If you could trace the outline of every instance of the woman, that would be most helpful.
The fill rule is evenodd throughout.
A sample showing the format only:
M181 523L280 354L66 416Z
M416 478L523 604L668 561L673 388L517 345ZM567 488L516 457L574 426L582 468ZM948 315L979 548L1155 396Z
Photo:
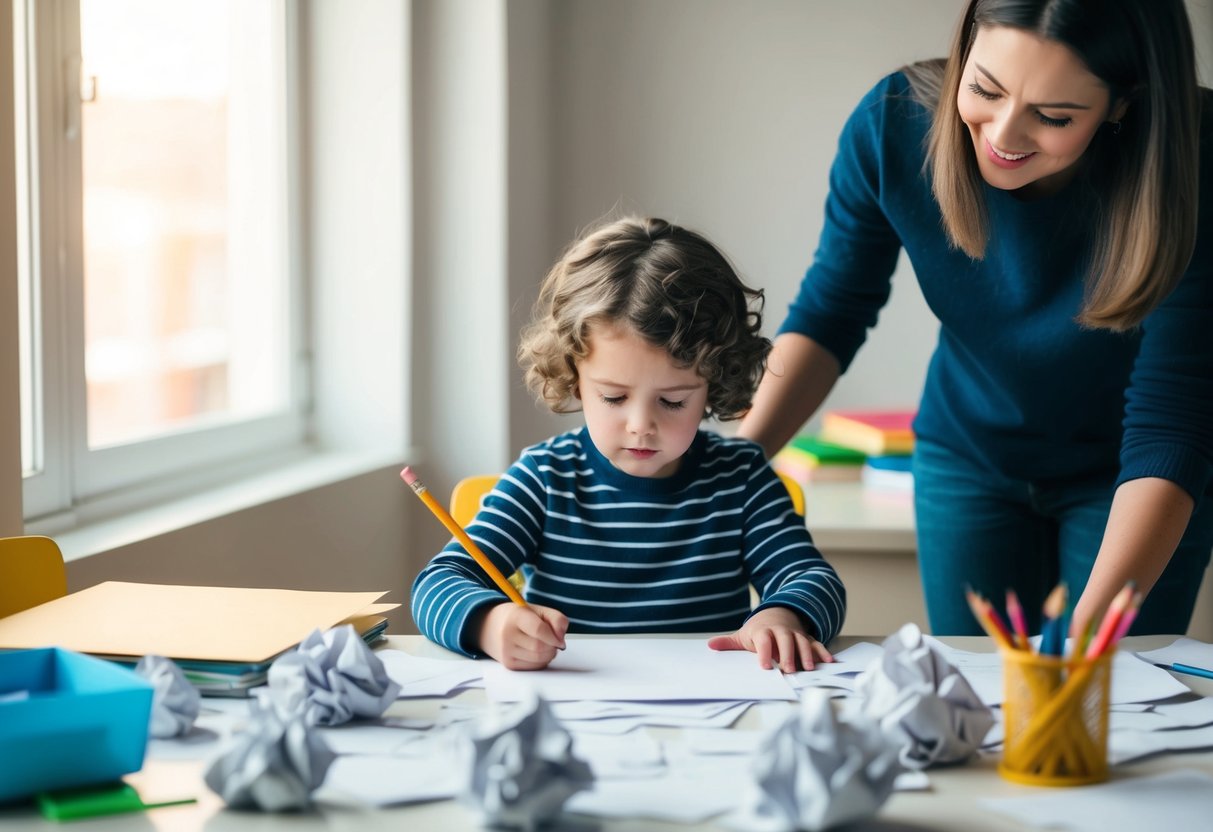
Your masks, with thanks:
M1072 633L1100 614L1128 580L1148 594L1133 632L1186 632L1213 540L1213 224L1213 96L1197 87L1191 29L1181 0L1145 3L1134 0L972 0L964 13L949 59L904 68L868 93L845 126L832 171L820 246L775 344L766 375L740 431L774 453L818 407L854 356L886 298L899 249L904 246L941 329L916 420L915 495L920 567L931 627L938 634L980 633L963 598L966 584L993 598L1014 587L1038 626L1042 596L1060 579L1076 599Z

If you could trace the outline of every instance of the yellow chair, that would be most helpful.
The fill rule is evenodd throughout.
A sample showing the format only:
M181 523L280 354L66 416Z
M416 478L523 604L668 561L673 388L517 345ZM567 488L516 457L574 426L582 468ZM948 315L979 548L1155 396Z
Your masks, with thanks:
M785 474L776 472L788 492L795 510L797 514L804 516L805 512L805 499L803 489L797 481Z
M475 475L464 478L457 483L453 490L450 502L449 512L454 520L462 527L466 527L473 521L481 506L482 499L488 494L499 479L499 475Z
M40 536L0 537L0 618L67 595L66 571L61 551L52 539Z

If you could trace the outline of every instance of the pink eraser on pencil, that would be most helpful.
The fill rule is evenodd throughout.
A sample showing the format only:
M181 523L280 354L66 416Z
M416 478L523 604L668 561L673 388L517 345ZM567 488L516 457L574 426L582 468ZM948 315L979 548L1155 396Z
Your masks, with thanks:
M408 465L400 473L401 478L410 486L416 483L418 478Z

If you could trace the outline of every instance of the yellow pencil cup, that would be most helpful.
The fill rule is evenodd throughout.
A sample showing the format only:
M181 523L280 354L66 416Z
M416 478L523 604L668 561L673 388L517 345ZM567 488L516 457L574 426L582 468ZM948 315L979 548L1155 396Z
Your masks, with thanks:
M1004 778L1024 784L1042 786L1076 786L1104 781L1108 778L1107 743L1112 651L1092 661L1038 655L1026 650L1003 650L1005 731L1003 758L998 770Z

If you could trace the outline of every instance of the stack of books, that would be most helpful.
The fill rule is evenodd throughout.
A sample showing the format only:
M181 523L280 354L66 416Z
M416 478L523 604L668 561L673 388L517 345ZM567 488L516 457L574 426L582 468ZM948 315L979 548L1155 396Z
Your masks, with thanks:
M806 486L815 482L855 482L860 480L862 466L866 458L862 452L825 441L816 436L805 434L793 438L771 461L775 470Z
M863 453L866 458L860 467L859 478L866 486L879 490L912 491L913 481L910 469L910 457L914 446L913 421L916 411L901 409L887 410L839 410L829 411L823 414L821 439Z
M265 683L270 665L278 656L294 648L314 630L350 623L369 643L382 635L388 621L381 614L399 605L376 603L387 592L331 592L106 582L0 619L0 649L58 647L132 665L143 655L158 654L175 660L203 695L247 696L252 687Z

